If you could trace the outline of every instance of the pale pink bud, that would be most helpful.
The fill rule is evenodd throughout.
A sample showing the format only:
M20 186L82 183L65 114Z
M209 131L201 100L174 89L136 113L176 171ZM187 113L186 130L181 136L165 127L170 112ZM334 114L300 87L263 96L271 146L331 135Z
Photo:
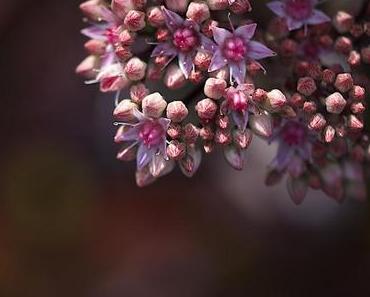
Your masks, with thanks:
M251 4L250 4L249 0L235 0L232 4L230 8L232 12L233 12L236 14L241 14L249 12L252 10Z
M351 51L347 59L348 64L352 67L356 67L360 65L361 61L361 57L360 53L354 50L352 51Z
M210 10L226 10L228 8L229 4L228 0L208 0L207 2Z
M103 55L106 51L106 44L104 41L100 40L91 39L84 44L85 49L87 50L89 54L96 55Z
M88 18L96 21L100 21L102 16L102 2L99 0L90 0L80 4L80 9L84 15L88 17Z
M208 6L205 2L191 2L188 7L187 13L186 14L187 18L191 19L196 22L199 23L201 23L210 18L210 12Z
M323 81L327 84L333 84L335 80L336 77L335 72L329 69L325 69L323 72L322 77Z
M125 17L130 10L134 9L134 5L132 1L130 0L112 0L112 4L111 4L113 12L120 18L122 19L125 18Z
M303 111L306 113L315 113L317 110L317 104L315 102L311 101L306 101L303 105Z
M139 83L130 87L130 96L133 102L134 102L137 104L141 104L143 98L149 95L149 91L143 83Z
M134 34L136 33L130 32L131 31L125 29L120 33L119 38L120 43L124 46L129 46L133 44L135 40L136 35Z
M127 86L129 82L123 71L121 64L117 63L108 66L101 70L97 77L97 79L100 83L100 88L101 92L114 92L119 90Z
M299 79L297 87L298 92L306 96L309 96L313 94L317 89L317 87L315 81L310 77L305 77Z
M170 89L177 89L182 87L186 83L186 79L183 73L179 67L177 65L173 64L169 66L166 72L164 79L164 84Z
M302 107L305 101L305 97L298 93L294 93L291 97L289 101L290 101L290 102L294 107L298 107L298 108Z
M121 45L119 45L115 47L115 52L116 56L120 58L121 61L126 61L132 57L133 55L129 47L125 47Z
M360 86L355 85L349 93L349 98L357 101L361 101L365 99L366 93L364 88Z
M181 159L185 156L186 152L186 145L178 141L171 141L169 145L167 147L167 156L171 159L176 160L176 161Z
M252 100L257 103L261 103L265 101L267 97L267 92L265 90L261 89L256 89L252 96Z
M333 24L336 29L339 33L344 33L349 32L354 22L353 16L348 13L343 11L339 11L335 16L333 19Z
M213 140L214 136L214 133L212 128L211 127L207 125L207 126L202 127L200 130L199 136L204 140L207 141Z
M172 11L179 12L185 12L187 8L188 4L188 0L165 0L166 7L170 10Z
M287 100L285 96L280 90L276 89L273 90L267 93L267 100L273 111L276 111L280 109L285 105L287 104Z
M239 130L235 130L235 131L233 134L233 139L235 144L241 149L247 149L252 141L253 135L252 131L250 129L246 129L243 131Z
M204 71L208 69L212 58L212 54L208 52L202 51L198 51L195 56L194 59L194 65L198 67L200 70L204 70Z
M364 126L363 121L360 120L357 116L353 115L349 115L348 117L347 126L352 130L359 131L357 130L362 130Z
M161 8L157 6L156 6L148 9L147 14L147 19L150 25L151 25L154 27L159 27L164 24L164 17Z
M182 133L182 129L181 125L174 123L170 123L170 125L167 131L167 134L173 139L179 139L181 137Z
M199 132L199 128L190 123L189 123L185 125L184 130L184 137L187 143L195 143L199 136L200 130Z
M354 84L351 74L347 73L343 73L337 75L335 83L335 87L342 93L345 93L351 90Z
M341 36L343 37L339 37L335 42L335 47L336 51L345 55L347 55L352 51L353 47L352 40L347 37Z
M147 66L145 62L136 57L134 57L129 60L125 66L124 70L127 77L129 79L133 81L136 81L141 80L144 78Z
M195 109L200 119L205 120L209 120L213 119L217 111L217 104L212 100L208 98L205 98L197 103Z
M123 99L114 110L113 115L116 120L122 121L129 122L135 119L134 112L135 109L137 109L137 105L130 100L128 99Z
M313 116L312 117L309 123L309 127L312 129L316 131L319 131L323 129L326 125L326 121L325 117L322 114L318 113Z
M230 123L230 118L226 115L218 115L215 122L218 127L222 129L227 129L229 127Z
M352 113L356 114L363 113L365 110L366 109L363 103L361 102L355 102L351 104L350 108L352 112Z
M144 114L149 117L155 118L159 118L162 114L165 109L166 109L167 103L163 98L158 92L149 95L144 98L142 102L142 109Z
M193 69L190 74L188 79L189 79L190 82L196 85L202 82L204 76L202 72L200 71L195 70Z
M328 125L324 130L324 138L325 142L329 143L332 142L335 136L335 130L332 126Z
M76 74L80 75L86 78L91 79L96 77L96 74L95 69L97 68L99 59L97 58L99 57L95 56L92 55L87 57L76 67L75 73L76 71Z
M272 135L272 119L268 115L262 114L260 115L254 115L250 116L249 124L254 133L260 136L268 138Z
M174 122L181 122L186 118L188 114L188 110L184 103L181 101L174 101L170 103L169 103L167 107L167 118Z
M338 114L342 113L347 103L341 93L337 92L335 92L327 97L325 100L325 102L326 108L329 113Z
M227 86L227 85L226 81L222 79L212 78L208 78L206 82L205 83L204 90L204 94L208 97L212 98L213 99L219 99L225 94L225 90Z
M145 26L145 13L141 11L135 10L130 10L127 14L124 20L124 23L129 30L132 31L138 31L144 28Z
M231 143L232 141L232 137L230 131L227 129L223 129L217 128L216 131L214 139L215 142L222 145L227 145Z

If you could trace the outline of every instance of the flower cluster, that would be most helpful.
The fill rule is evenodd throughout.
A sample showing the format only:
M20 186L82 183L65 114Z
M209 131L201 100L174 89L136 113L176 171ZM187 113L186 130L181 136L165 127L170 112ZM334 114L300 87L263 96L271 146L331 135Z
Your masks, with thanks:
M365 116L367 95L366 88L370 79L370 1L366 1L362 12L356 16L340 10L332 19L322 11L318 0L289 0L273 1L267 4L266 13L273 12L265 30L252 20L252 3L247 0L212 0L204 1L170 0L148 3L144 0L89 0L80 5L89 26L81 32L90 39L84 44L89 56L77 67L76 72L87 78L87 83L99 83L101 92L113 92L116 106L113 113L114 124L119 126L114 141L122 146L116 158L123 161L137 160L136 182L140 186L145 186L178 167L189 178L199 169L203 154L211 153L217 146L221 148L227 162L235 169L243 170L246 151L255 135L278 147L276 155L269 166L265 184L272 185L285 178L289 193L296 204L302 203L308 188L319 189L338 201L350 196L362 201L366 196L365 182L367 162L370 158L370 143L366 130ZM165 90L170 98L163 98L158 89Z

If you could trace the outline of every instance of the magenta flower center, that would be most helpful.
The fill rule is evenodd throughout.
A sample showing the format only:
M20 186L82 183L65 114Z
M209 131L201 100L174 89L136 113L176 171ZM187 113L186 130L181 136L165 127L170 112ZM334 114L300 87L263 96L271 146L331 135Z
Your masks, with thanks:
M291 17L297 20L304 20L308 18L309 18L312 13L313 9L312 0L287 0L286 3L285 9L287 14Z
M248 49L243 39L237 36L235 36L225 40L223 51L223 54L225 58L234 62L239 62L245 59L246 54Z
M303 145L306 140L306 131L305 127L301 124L296 122L289 122L283 127L282 132L282 138L284 142L290 146L299 146Z
M165 133L164 129L162 125L156 121L145 121L147 122L143 123L140 129L139 133L139 137L142 142L143 143L148 147L156 146L157 145L162 141L165 134Z
M248 99L246 95L243 92L237 91L233 92L231 92L227 95L227 99L228 105L230 109L235 111L242 112L246 111L248 106Z
M114 45L115 44L119 42L119 29L115 27L113 27L106 29L105 34L105 35L109 43Z
M188 52L193 50L198 44L199 39L196 31L190 28L184 27L176 30L173 35L173 43L175 47L179 50L183 52Z

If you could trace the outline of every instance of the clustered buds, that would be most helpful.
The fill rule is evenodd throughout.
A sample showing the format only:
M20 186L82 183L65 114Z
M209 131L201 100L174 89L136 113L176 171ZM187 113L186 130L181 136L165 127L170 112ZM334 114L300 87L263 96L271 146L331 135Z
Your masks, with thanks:
M256 135L268 143L277 142L278 146L276 156L270 164L266 180L267 185L276 184L286 176L288 193L296 204L302 203L308 188L320 189L339 202L350 196L363 201L365 194L365 169L370 159L370 141L366 129L365 115L368 97L366 87L370 85L369 67L370 61L370 1L366 1L362 12L357 16L345 11L338 11L331 19L319 9L320 2L313 0L287 1L272 1L266 5L276 15L264 30L251 20L252 5L249 0L165 0L160 3L141 0L113 0L109 3L101 0L88 0L79 6L90 26L81 32L90 39L84 45L88 56L76 67L76 72L86 78L88 83L99 83L101 92L115 92L114 124L118 126L114 141L121 146L116 157L121 161L137 161L136 179L138 186L146 186L178 166L184 175L191 178L200 166L203 153L209 154L220 147L228 164L237 170L243 170L248 149Z

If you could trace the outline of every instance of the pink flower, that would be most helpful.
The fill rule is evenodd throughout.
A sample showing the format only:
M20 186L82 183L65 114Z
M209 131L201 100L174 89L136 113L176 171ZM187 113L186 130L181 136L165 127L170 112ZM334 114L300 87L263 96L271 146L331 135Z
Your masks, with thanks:
M212 41L199 32L200 29L198 24L192 20L189 19L185 20L177 14L163 7L162 9L165 19L166 26L170 31L171 36L167 42L158 44L151 54L151 57L164 56L169 57L168 63L174 59L177 55L179 62L179 66L185 77L188 78L194 66L193 59L198 49L201 49L207 52L212 52L215 46Z
M128 122L117 122L117 124L122 125L128 129L124 129L121 134L116 136L116 142L131 143L126 149L128 153L133 147L138 146L136 158L137 160L137 169L141 171L144 167L153 162L158 162L158 155L163 162L167 158L166 147L166 134L171 120L164 118L155 118L149 117L139 111L135 108L132 113L136 119L136 123L133 124Z
M208 71L210 72L218 70L228 64L230 71L230 78L233 76L238 84L243 84L246 76L246 61L253 61L273 56L276 54L260 42L253 41L249 40L254 36L257 25L255 23L242 26L231 32L225 29L217 27L213 28L213 36L218 46L212 58Z
M278 16L286 19L287 25L289 30L295 30L301 28L302 26L313 25L324 23L330 21L329 17L321 11L314 9L314 7L318 2L318 0L284 0L280 1L272 1L266 5Z

